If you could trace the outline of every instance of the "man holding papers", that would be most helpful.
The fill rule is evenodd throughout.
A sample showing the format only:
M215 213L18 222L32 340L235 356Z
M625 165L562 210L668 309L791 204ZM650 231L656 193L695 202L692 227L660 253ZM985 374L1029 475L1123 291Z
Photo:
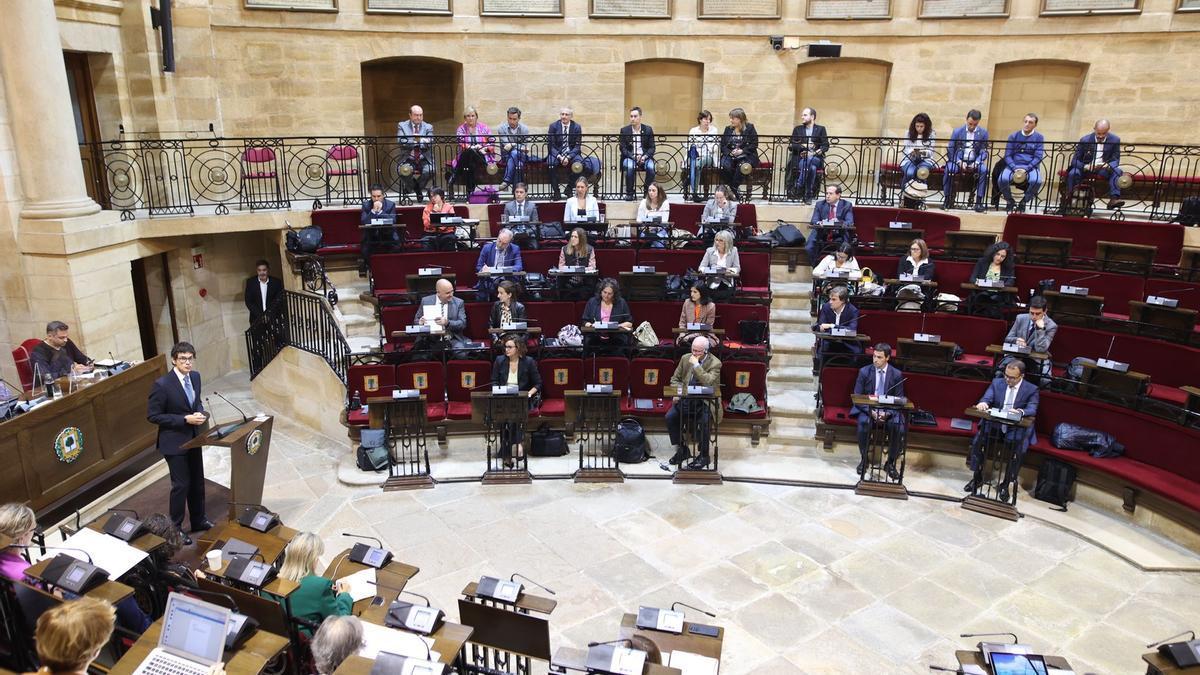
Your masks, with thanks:
M440 279L435 285L435 294L422 298L421 304L414 320L414 325L429 326L431 335L437 335L447 342L450 349L464 350L469 342L463 335L466 327L466 314L463 300L454 296L454 286L448 279ZM433 347L433 339L429 338L421 341L427 350ZM466 358L455 353L454 358Z

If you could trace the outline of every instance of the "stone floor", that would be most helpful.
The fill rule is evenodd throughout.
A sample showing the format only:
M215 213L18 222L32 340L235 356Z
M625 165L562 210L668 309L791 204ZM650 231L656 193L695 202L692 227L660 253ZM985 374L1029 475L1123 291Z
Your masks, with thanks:
M1145 644L1200 625L1200 573L1146 571L1069 530L1024 498L1030 515L1016 524L965 511L956 502L922 498L897 501L858 497L849 489L783 486L729 481L719 486L682 487L662 480L631 480L617 485L578 485L566 480L537 480L530 486L483 486L476 482L442 482L433 490L381 493L376 478L347 467L348 440L324 437L277 417L264 499L290 526L318 532L326 541L326 560L351 543L342 531L379 536L398 558L421 568L410 586L454 617L461 587L483 575L506 576L516 571L557 591L558 608L551 617L552 647L585 646L588 641L615 639L621 613L680 601L715 612L726 633L722 673L927 673L930 665L952 666L954 651L975 644L958 633L1012 631L1041 652L1065 655L1079 673L1140 673ZM724 475L789 478L848 485L854 451L822 452L809 437L749 448L735 442L722 446ZM1198 568L1200 556L1076 504L1071 517L1180 567ZM477 477L483 468L476 442L453 440L448 449L429 449L437 478ZM952 497L965 478L964 471L936 469L909 474L911 488ZM244 373L213 384L249 411L271 412L252 400ZM570 473L574 459L533 459L530 470L541 475ZM211 479L228 484L228 459L211 449L205 459ZM651 459L630 473L662 477L667 474Z

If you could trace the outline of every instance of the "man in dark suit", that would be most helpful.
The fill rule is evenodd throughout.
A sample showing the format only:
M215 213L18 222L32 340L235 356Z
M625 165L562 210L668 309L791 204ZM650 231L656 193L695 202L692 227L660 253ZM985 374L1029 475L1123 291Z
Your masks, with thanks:
M629 110L630 124L622 128L619 133L619 143L622 167L625 177L625 185L626 201L633 201L635 197L635 177L638 170L645 170L644 190L655 181L655 163L654 159L655 143L653 130L650 126L641 123L642 108L635 106Z
M856 471L861 477L867 465L869 438L872 417L887 426L891 441L885 466L888 476L895 480L901 478L894 464L899 454L899 440L904 427L903 415L882 409L871 410L868 406L852 405L850 415L857 417L857 435L861 459ZM860 368L853 394L874 396L883 395L904 396L903 375L897 368L888 365L892 351L890 344L880 343L874 346L872 364Z
M979 428L971 443L967 465L973 472L973 477L964 487L965 492L974 492L982 483L982 473L986 441L991 434L1003 434L1005 442L1015 444L1016 451L1006 471L1004 480L998 492L998 499L1003 502L1009 502L1009 487L1015 480L1029 446L1037 441L1033 425L1026 429L1013 425L1005 425L985 419L980 423ZM1036 417L1039 400L1039 389L1024 378L1026 368L1023 362L1014 359L1006 366L1003 377L994 379L976 406L982 413L991 408L1018 411L1023 419Z
M412 168L413 176L401 179L401 192L406 193L408 183L412 185L418 202L424 201L421 190L428 190L432 183L435 173L433 162L433 126L423 120L423 107L414 104L410 109L409 120L398 122L397 129L397 143L402 156L399 163L401 167L406 164Z
M801 111L801 124L794 127L789 144L789 150L792 156L792 170L796 178L794 190L801 201L807 202L815 197L817 171L823 168L825 156L829 149L829 141L825 127L814 124L817 115L814 109L806 107Z
M185 508L190 516L192 534L209 529L214 525L206 517L202 450L198 448L184 449L179 447L197 437L209 418L202 405L200 375L193 371L196 350L188 342L179 342L171 349L172 369L154 382L148 400L148 421L158 426L157 447L166 460L171 480L169 508L170 517L181 534ZM182 534L185 544L190 545L193 540L186 534Z
M988 181L988 131L980 126L981 112L972 108L967 114L965 124L954 130L949 144L943 182L944 208L949 210L953 205L955 175L960 173L967 174L975 171L976 181L976 198L974 208L976 212L983 212L986 208L984 196Z
M477 282L476 287L479 301L491 301L495 295L496 287L500 282L511 277L494 274L493 268L511 267L513 272L520 272L524 270L520 247L512 242L514 232L507 228L502 228L498 234L495 242L489 242L482 247L476 263Z
M361 208L360 223L362 230L360 275L365 275L370 261L370 256L378 250L391 251L399 249L402 243L399 230L395 227L396 219L396 204L385 197L383 187L377 183L370 186L370 198L364 201ZM390 221L392 227L374 226L369 228L375 220Z
M812 330L827 333L835 327L848 329L857 334L859 314L858 308L848 302L849 294L845 286L836 286L829 291L829 299L819 310L817 320L812 326ZM836 353L861 354L862 348L858 342L827 341L818 339L816 358L818 362L823 361L826 355Z
M435 286L435 294L423 297L414 319L413 325L424 325L435 324L441 327L441 331L428 337L422 336L414 346L414 350L453 349L452 358L461 359L468 357L464 349L470 341L464 336L466 321L465 305L462 299L454 296L454 286L448 279L439 279ZM429 310L428 319L426 307L432 307L436 310Z
M249 312L249 321L252 326L283 293L283 285L281 279L270 275L269 263L264 259L256 260L256 276L248 278L245 284L244 299L245 305Z
M838 185L828 185L825 192L825 199L815 204L810 224L815 225L824 221L833 221L853 225L854 219L852 203L841 199L842 188ZM810 235L806 243L806 248L811 266L816 266L824 249L834 247L848 239L848 233L838 232L824 232L816 230L810 230Z
M1119 167L1120 159L1120 139L1114 134L1109 133L1110 125L1109 120L1101 119L1094 124L1094 132L1081 138L1077 146L1067 175L1066 188L1066 199L1069 201L1078 183L1086 176L1096 176L1108 179L1109 187L1109 200L1107 207L1112 210L1123 206L1125 202L1120 199L1120 187L1118 182L1123 172Z
M558 200L564 198L560 189L559 173L569 168L575 160L581 159L581 145L582 129L580 125L572 120L573 108L565 107L560 110L560 121L550 125L548 131L547 146L548 152L547 167L553 194L553 199Z

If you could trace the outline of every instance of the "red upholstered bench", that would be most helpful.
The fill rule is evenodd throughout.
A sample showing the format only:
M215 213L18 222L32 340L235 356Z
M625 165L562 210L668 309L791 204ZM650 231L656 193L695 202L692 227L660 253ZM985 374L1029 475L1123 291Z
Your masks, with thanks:
M629 396L621 401L621 413L625 415L663 417L671 406L671 400L663 398L663 388L668 385L675 369L675 363L669 359L651 358L635 358L630 361ZM650 401L651 408L637 408L636 400Z
M750 413L738 413L726 411L723 418L731 420L742 419L764 419L768 416L767 403L767 363L753 361L729 361L722 362L721 375L721 385L722 405L727 406L733 397L740 393L750 393L762 410Z
M358 256L361 252L362 231L359 229L361 209L323 209L311 212L311 224L322 227L322 246L316 250L317 255L324 257L337 255Z
M945 232L960 230L961 222L958 216L937 211L855 206L854 211L856 235L861 243L874 243L875 229L888 227L890 221L911 222L914 228L923 230L925 240L932 249L940 249L945 245Z
M1119 221L1022 213L1010 213L1006 218L1003 240L1012 243L1018 242L1020 235L1047 236L1069 238L1073 240L1071 251L1073 256L1092 258L1096 256L1098 240L1157 246L1155 263L1165 265L1175 265L1180 259L1183 244L1184 230L1183 225L1153 222Z

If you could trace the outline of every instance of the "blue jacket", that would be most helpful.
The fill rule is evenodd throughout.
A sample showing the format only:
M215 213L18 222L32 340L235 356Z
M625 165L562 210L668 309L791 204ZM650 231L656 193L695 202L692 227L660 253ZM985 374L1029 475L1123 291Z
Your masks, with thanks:
M484 266L497 267L497 255L499 250L495 242L488 242L481 250L476 263L476 273L480 272ZM514 271L523 271L523 264L520 247L515 244L510 242L508 249L504 256L503 262L505 266L510 266L514 268Z
M951 136L947 158L948 162L960 163L965 161L964 154L968 146L966 134L967 128L965 124L955 129ZM973 161L978 164L986 164L987 160L989 136L987 130L981 126L977 126L971 147L973 154Z
M876 392L876 369L873 363L859 369L853 394L866 395L885 393L896 396L905 396L903 382L904 377L902 372L889 363L884 376L884 392ZM863 415L868 413L867 407L858 405L853 405L850 412L851 416Z
M843 199L839 199L834 208L833 219L848 224L854 224L853 209L849 201ZM825 220L830 220L830 206L827 201L821 200L814 207L811 220L811 224L816 224Z
M1036 416L1039 402L1039 388L1023 378L1014 401L1013 407L1021 410L1024 418L1032 418ZM998 377L992 381L979 402L986 403L992 408L998 408L1003 405L1007 389L1007 385L1003 377ZM1031 425L1025 438L1021 450L1023 452L1028 449L1029 445L1036 442L1036 434L1033 426Z
M847 302L843 309L840 322L837 326L848 328L858 333L859 310L852 304ZM818 332L820 324L835 323L835 314L827 301L820 309L816 321L813 325L813 330ZM862 351L861 345L857 342L846 343L852 353L858 353Z
M1044 136L1035 130L1027 138L1020 129L1008 137L1005 152L1005 158L1008 168L1012 170L1021 169L1031 170L1039 166L1045 156L1044 143Z
M1080 139L1072 160L1072 167L1082 170L1095 163L1096 134L1092 132ZM1105 139L1102 156L1100 160L1114 170L1118 168L1120 161L1120 138L1110 132Z

